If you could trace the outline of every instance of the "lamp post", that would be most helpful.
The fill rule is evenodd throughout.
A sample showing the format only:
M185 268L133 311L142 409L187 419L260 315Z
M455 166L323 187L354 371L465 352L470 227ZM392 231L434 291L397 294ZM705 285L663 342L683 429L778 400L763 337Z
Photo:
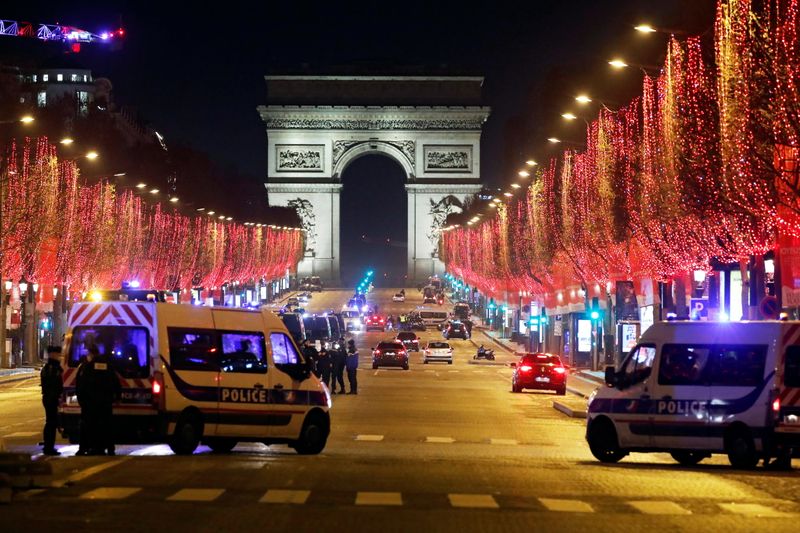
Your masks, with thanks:
M10 294L13 284L12 279L6 279L3 284L4 290L2 300L2 304L0 308L0 368L10 368L10 350L6 351L7 337L7 308L10 302Z
M28 349L27 342L27 338L26 301L28 292L28 283L25 278L21 278L18 284L20 295L20 357L20 364L17 366L22 366L26 358L26 354Z

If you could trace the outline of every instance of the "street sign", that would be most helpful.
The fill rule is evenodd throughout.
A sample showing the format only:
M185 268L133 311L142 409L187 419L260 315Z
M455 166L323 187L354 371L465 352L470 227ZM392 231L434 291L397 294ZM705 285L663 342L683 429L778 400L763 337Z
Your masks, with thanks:
M690 315L691 319L696 320L708 320L708 298L692 298L690 301Z
M762 299L759 305L760 312L765 319L777 319L779 315L780 311L778 304L777 298L773 296L767 296Z

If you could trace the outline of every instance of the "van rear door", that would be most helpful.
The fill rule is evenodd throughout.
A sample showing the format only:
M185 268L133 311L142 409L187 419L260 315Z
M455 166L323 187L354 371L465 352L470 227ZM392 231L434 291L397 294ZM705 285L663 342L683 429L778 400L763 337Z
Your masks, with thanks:
M800 337L800 324L794 329L794 339L785 334L784 338L794 343L786 345L783 360L779 365L779 389L778 396L780 405L779 418L777 432L800 434Z
M214 309L212 313L218 338L219 368L219 401L217 435L221 437L267 438L271 416L268 388L266 341L260 313Z
M307 407L311 400L311 392L303 388L301 382L293 378L290 373L303 363L302 359L288 335L282 331L274 330L269 333L269 341L272 363L269 374L269 392L271 405L273 412L273 421L269 430L272 437L277 438L291 438L299 435Z

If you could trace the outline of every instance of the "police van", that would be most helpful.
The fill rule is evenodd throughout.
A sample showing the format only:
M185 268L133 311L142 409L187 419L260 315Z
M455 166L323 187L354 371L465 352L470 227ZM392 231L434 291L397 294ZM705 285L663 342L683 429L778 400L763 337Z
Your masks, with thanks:
M790 464L792 453L800 452L800 322L777 321L725 322L674 321L657 323L648 329L618 368L606 368L606 387L599 388L589 399L586 436L592 454L602 462L616 462L632 451L650 452L666 451L681 465L693 465L714 453L725 453L734 468L752 468L762 459L779 458L784 465Z
M176 454L191 454L201 442L218 452L229 452L239 442L287 443L300 454L316 454L323 450L329 433L331 400L327 388L312 374L281 319L268 310L255 311L154 302L106 301L76 303L71 310L64 347L64 396L59 409L64 436L74 443L78 441L80 409L75 391L78 366L94 344L118 375L122 386L122 397L114 406L114 428L116 442L167 442Z
M448 318L448 314L447 312L424 307L417 307L415 314L420 317L426 326L434 326L438 327L444 324Z

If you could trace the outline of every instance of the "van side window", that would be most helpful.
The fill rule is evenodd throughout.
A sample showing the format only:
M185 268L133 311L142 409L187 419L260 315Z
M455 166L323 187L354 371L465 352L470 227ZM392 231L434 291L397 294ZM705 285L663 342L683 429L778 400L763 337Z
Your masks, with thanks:
M218 354L216 344L216 333L209 330L178 328L167 328L171 366L176 370L207 371L217 372L219 370L217 358Z
M300 360L297 352L289 337L282 333L270 333L270 340L274 362L276 365L297 364Z
M220 362L221 369L225 372L252 373L263 373L267 372L265 341L264 334L257 332L221 332L220 336L222 351Z
M702 385L707 381L706 370L712 352L709 346L678 344L665 344L662 349L659 371L658 383L666 385Z
M652 345L638 345L630 354L626 360L622 369L621 369L625 382L629 385L635 384L643 381L650 376L656 352L656 347Z
M764 376L764 371L767 349L767 345L718 345L714 355L711 376L711 385L741 386L756 386L762 383Z
M800 387L800 346L788 346L786 352L784 374L784 385L788 387Z

